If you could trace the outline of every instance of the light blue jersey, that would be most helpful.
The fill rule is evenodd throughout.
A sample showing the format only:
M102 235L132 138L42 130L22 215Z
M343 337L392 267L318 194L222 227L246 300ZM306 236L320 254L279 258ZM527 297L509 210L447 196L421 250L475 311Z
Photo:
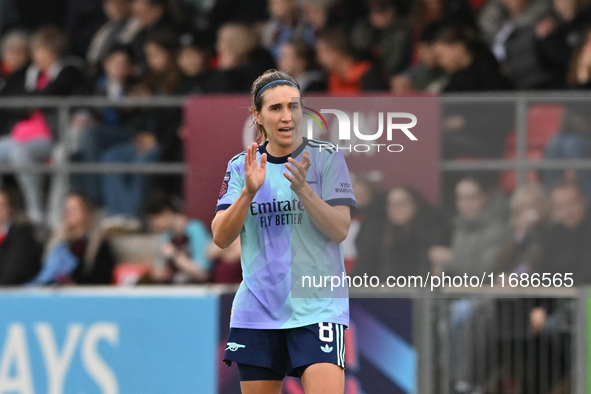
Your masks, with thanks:
M289 172L285 166L288 157L274 157L268 154L265 144L258 147L257 162L263 153L267 153L266 179L254 198L241 233L241 259L243 279L233 303L231 327L240 328L273 329L301 327L320 322L328 322L349 325L349 309L346 288L341 289L337 297L324 291L307 288L302 292L302 276L325 275L344 276L344 261L341 245L334 242L319 230L309 217L297 196L290 188L290 182L284 177L283 172ZM337 151L336 146L328 142L303 138L303 143L290 155L300 162L305 148L309 151L312 166L308 169L307 182L318 195L331 206L347 205L351 207L352 211L356 208L348 169L341 151ZM245 151L229 161L216 211L227 209L239 196L244 186L244 165ZM296 297L291 288L299 290Z

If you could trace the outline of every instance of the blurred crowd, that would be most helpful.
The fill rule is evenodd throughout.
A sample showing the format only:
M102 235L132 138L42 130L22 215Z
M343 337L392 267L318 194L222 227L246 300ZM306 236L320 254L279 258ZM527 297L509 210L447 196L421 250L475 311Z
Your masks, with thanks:
M322 92L339 96L370 92L406 95L417 91L430 93L585 88L591 79L590 39L591 2L568 0L250 0L0 0L0 97L91 95L111 98L220 93L246 93L257 76L273 67L296 77L305 93ZM180 109L143 110L128 108L93 110L79 108L72 113L68 133L57 135L57 114L51 110L0 111L0 163L18 165L45 163L65 156L78 163L142 163L182 161L182 115ZM59 220L59 205L69 190L84 194L103 210L107 223L134 228L141 226L142 195L154 184L180 195L183 180L173 177L158 178L137 174L76 175L68 191L58 182L52 182L50 193L40 174L22 173L14 178L25 199L27 216L35 223L46 223L55 228ZM450 159L467 156L502 157L506 136L513 127L512 106L471 104L443 106L443 158ZM589 130L578 128L576 143L561 144L550 152L554 158L589 157ZM449 197L456 179L446 182Z
M479 292L472 280L461 283L449 278L445 287L457 290L456 297L446 300L447 310L437 317L436 330L438 336L449 342L447 360L453 393L569 393L573 373L571 340L578 313L571 299L560 300L520 295L519 291L499 297L503 291L591 284L591 215L589 199L575 179L567 177L556 182L548 193L540 183L529 183L518 188L509 196L498 190L496 176L480 174L464 174L455 186L455 214L432 207L415 189L399 186L385 192L366 179L356 179L353 186L359 209L354 216L350 234L345 243L347 271L352 275L378 276L380 283L393 283L416 291L417 284L409 278L419 276L427 281L427 274L450 277L485 278L485 288L494 283L496 295L475 297Z
M560 179L547 194L540 184L533 183L517 188L509 198L497 188L498 182L495 175L476 173L464 175L455 187L455 212L433 206L414 189L402 186L384 192L366 178L356 177L353 186L359 208L353 217L351 229L344 244L346 269L349 274L375 276L385 283L388 276L441 275L480 276L495 273L495 284L501 273L507 274L505 286L511 274L571 274L575 285L591 285L591 216L587 197L575 179ZM72 192L64 199L61 226L53 231L44 231L27 220L13 190L2 188L0 192L0 285L39 284L109 284L113 282L115 268L118 262L109 243L110 232L97 220L99 216L93 203L83 194ZM237 283L241 281L239 239L229 248L222 251L212 243L210 232L204 224L184 215L181 199L156 191L149 194L141 209L149 232L162 235L154 246L156 253L149 275L137 279L141 283Z
M52 285L57 286L94 285L222 283L231 284L241 283L242 277L240 259L240 239L236 240L230 247L222 250L213 243L210 232L202 222L187 217L182 211L182 204L175 198L159 192L152 193L142 208L145 213L148 231L156 236L147 238L154 252L152 261L128 264L135 269L131 278L123 272L119 275L116 267L123 268L112 242L115 235L98 222L99 216L94 204L86 196L73 192L68 194L64 199L60 226L51 232L31 223L21 211L17 195L12 190L4 188L0 191L0 286L37 286Z
M305 93L322 92L339 96L371 91L392 94L568 89L587 89L591 80L591 2L568 0L257 0L0 0L0 97L91 95L111 98L220 93L247 93L255 77L273 67L296 77ZM564 184L562 171L545 171L541 178L544 186L517 190L510 205L496 187L499 182L461 175L443 177L444 212L437 211L412 189L398 188L385 195L361 178L356 184L363 220L355 219L353 230L358 260L350 269L380 276L422 271L472 272L551 269L551 261L562 261L576 272L580 281L591 280L580 263L588 257L586 200L591 197L591 176L587 170L574 173L575 182ZM101 229L113 227L135 230L147 228L168 234L160 248L158 261L142 282L202 282L220 276L235 282L239 276L232 267L212 262L237 260L235 248L227 254L209 247L209 236L202 224L189 220L172 200L183 192L181 177L158 177L141 174L75 174L69 190L48 190L59 187L35 172L2 177L5 214L0 220L0 285L30 283L110 283L116 260ZM18 165L49 162L61 154L78 163L142 163L182 161L182 114L180 109L80 108L71 113L67 142L57 136L57 113L47 109L0 111L0 163ZM478 103L447 104L442 107L442 158L503 157L507 137L514 126L513 104L486 105ZM591 120L585 107L567 107L543 154L551 158L591 158ZM18 251L36 255L19 257L31 263L27 268L7 251L10 245L38 238L41 246ZM162 199L159 203L147 201L152 194Z
M512 274L558 274L571 273L575 285L591 285L591 215L588 205L588 199L575 179L562 179L547 193L539 183L529 183L518 188L509 196L497 189L498 180L495 175L480 173L464 174L455 187L455 213L431 205L414 189L401 186L385 192L366 179L358 178L353 185L359 208L353 219L353 225L346 243L348 272L357 275L379 276L384 284L388 276L433 275L464 275L481 277L483 273L495 273L495 283L500 283L499 274L505 273L505 286L509 288L508 277Z

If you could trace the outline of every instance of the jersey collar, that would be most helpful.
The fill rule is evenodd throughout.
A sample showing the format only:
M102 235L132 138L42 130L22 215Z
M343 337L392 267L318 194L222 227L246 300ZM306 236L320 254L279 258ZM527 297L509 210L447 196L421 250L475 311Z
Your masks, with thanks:
M278 157L273 156L268 153L266 148L268 143L268 141L258 147L258 151L262 154L267 152L267 162L275 164L283 164L288 162L288 157L297 157L304 149L307 144L308 140L306 137L302 137L303 139L302 143L289 155Z

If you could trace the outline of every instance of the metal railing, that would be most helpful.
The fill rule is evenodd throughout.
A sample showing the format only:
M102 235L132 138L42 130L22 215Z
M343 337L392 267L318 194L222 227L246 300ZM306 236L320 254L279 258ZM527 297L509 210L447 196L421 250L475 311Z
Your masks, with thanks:
M25 109L29 108L44 109L57 109L58 128L56 130L60 141L65 143L73 137L67 134L70 128L70 115L73 109L82 108L179 108L184 105L185 97L161 96L163 97L152 97L148 99L140 98L126 98L119 100L111 100L100 97L69 97L65 98L45 97L29 97L0 98L0 109ZM137 164L127 163L123 164L111 163L71 163L67 160L45 164L18 166L3 165L0 169L0 174L5 173L25 172L55 174L66 176L72 173L133 173L156 174L185 174L186 167L184 163L147 163Z
M537 169L591 169L591 160L531 160L527 158L527 113L529 105L537 103L591 102L591 95L583 92L521 92L512 94L499 93L450 94L439 97L442 103L514 103L515 109L516 153L515 159L484 159L473 161L446 160L440 162L440 171L488 171L515 170L517 175L517 184L524 184L528 170ZM68 134L71 110L78 108L178 108L183 106L186 97L163 96L147 98L126 98L115 101L100 97L70 97L66 98L44 97L27 98L29 97L0 98L0 109L16 109L31 108L56 109L58 116L58 134L61 141L66 141L70 138ZM182 163L125 164L107 163L88 164L84 163L69 163L67 160L59 163L21 166L1 166L0 173L28 172L69 174L74 173L138 173L183 174L187 167Z
M426 394L453 394L465 389L465 393L509 394L535 394L558 393L587 394L588 372L588 291L584 288L572 288L566 292L562 289L544 289L543 294L535 292L528 296L526 289L500 291L489 289L475 299L473 293L463 293L456 290L445 291L442 297L428 297L415 300L414 315L414 341L418 354L417 377L418 386L417 393ZM530 316L535 307L543 307L547 312L545 329L535 333L530 323Z
M591 102L591 94L581 91L557 91L555 92L534 92L450 94L441 97L442 103L473 103L477 102L492 103L515 103L515 128L516 140L515 159L491 159L472 161L464 161L448 160L440 162L440 171L490 171L515 170L517 185L523 185L527 180L527 170L561 169L591 169L591 160L581 159L568 160L564 159L554 159L532 160L527 157L528 148L527 133L528 124L527 123L528 109L531 104L550 103L566 104L576 102Z
M93 174L116 173L139 174L182 175L188 170L186 164L181 162L173 163L78 163L70 161L68 149L72 146L75 136L70 133L70 116L75 109L130 108L144 109L149 108L182 108L187 98L182 96L160 96L147 98L126 98L118 100L112 100L102 97L20 97L0 98L0 110L20 109L27 108L51 109L57 112L57 136L60 142L50 162L16 166L4 164L0 168L0 174L13 173L39 173L52 175L52 192L48 198L48 211L52 216L51 222L58 222L62 194L70 188L71 174ZM532 160L528 159L528 109L530 105L542 103L566 103L591 101L591 95L581 92L523 92L510 94L488 93L444 95L440 98L442 105L455 104L489 103L494 104L513 104L515 109L506 115L515 119L508 119L508 123L513 123L516 135L515 159L483 159L466 161L458 160L442 160L439 164L440 172L475 171L494 171L515 170L517 186L526 183L529 170L559 169L584 169L591 170L591 160L584 159L574 160Z

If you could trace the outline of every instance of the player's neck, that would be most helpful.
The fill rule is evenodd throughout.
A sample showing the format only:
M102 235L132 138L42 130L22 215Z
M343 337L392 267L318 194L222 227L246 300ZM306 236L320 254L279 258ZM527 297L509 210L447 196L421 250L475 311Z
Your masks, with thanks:
M269 142L266 147L266 150L268 154L274 157L283 157L289 155L299 147L303 142L303 138L300 136L298 136L295 142L292 143L292 145L284 146L276 144Z

